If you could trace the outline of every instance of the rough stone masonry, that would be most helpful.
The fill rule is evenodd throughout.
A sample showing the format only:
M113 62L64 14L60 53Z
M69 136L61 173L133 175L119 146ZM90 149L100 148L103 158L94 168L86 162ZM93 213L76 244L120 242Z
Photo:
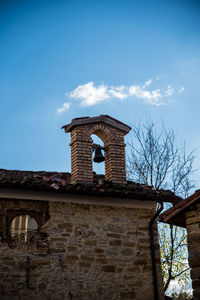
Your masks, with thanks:
M91 205L83 205L70 203L50 202L48 207L50 218L42 231L48 236L43 245L39 245L35 252L31 253L30 249L23 249L24 253L15 248L9 247L6 242L0 243L0 257L1 261L0 276L0 294L2 300L49 299L53 300L76 299L129 299L148 300L153 299L152 270L149 243L149 221L155 212L155 202L141 201L133 201L136 206L131 208ZM1 216L5 214L3 210L21 209L27 211L40 208L44 212L47 208L45 202L10 201L1 202ZM27 256L30 257L29 286L26 286L27 276ZM159 271L159 253L157 244L157 262ZM162 281L159 273L161 291Z

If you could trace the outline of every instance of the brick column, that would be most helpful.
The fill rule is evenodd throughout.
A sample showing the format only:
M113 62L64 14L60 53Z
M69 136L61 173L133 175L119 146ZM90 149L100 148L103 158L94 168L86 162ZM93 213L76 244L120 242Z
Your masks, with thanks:
M105 153L105 175L106 179L115 183L126 183L126 176L125 155L125 151L124 136L115 130L114 129L115 132L114 137L106 146L108 150Z
M87 128L84 127L86 126L79 126L74 128L71 132L71 144L70 142L71 150L71 176L73 180L84 182L92 183L93 181L92 157L92 141L91 137L87 134Z

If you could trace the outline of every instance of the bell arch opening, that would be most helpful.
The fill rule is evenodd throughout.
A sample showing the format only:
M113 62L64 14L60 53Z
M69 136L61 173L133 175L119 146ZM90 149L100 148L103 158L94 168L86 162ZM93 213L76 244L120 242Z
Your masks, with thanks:
M95 174L100 174L105 175L105 161L104 161L100 163L95 163L93 160L95 156L95 149L92 153L92 158L93 172L97 173ZM96 144L102 146L100 147L105 147L105 146L101 138L100 138L95 133L91 135L92 140L92 144ZM105 155L104 150L101 150L102 155L105 157Z
M96 124L91 127L90 128L88 132L90 136L91 139L93 140L92 143L98 144L102 147L106 148L107 150L108 151L101 150L101 152L103 155L105 159L105 161L100 163L95 163L93 160L94 156L92 154L92 163L93 171L97 173L95 174L100 174L105 175L106 179L108 179L109 175L109 164L110 166L109 159L109 151L108 149L113 135L110 129L102 124ZM92 152L95 153L95 152L96 151Z

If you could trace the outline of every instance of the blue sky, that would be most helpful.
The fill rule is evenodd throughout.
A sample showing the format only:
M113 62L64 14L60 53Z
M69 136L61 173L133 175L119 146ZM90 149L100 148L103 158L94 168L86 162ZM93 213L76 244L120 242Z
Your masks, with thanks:
M20 0L16 1L2 0L0 4L0 70L1 128L0 167L10 169L41 170L70 171L70 160L69 137L59 127L70 122L72 118L83 116L94 116L107 113L133 127L138 121L143 122L147 116L156 122L164 121L166 126L174 129L180 142L185 142L189 151L197 149L196 169L200 167L200 127L199 122L200 100L200 1L154 1L137 0L127 1L86 1L55 1ZM195 178L200 179L199 171Z

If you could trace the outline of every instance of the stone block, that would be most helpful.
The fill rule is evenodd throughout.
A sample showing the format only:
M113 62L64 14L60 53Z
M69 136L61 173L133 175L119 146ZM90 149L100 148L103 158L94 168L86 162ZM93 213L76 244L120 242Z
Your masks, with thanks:
M77 251L77 247L75 246L68 246L67 249L69 252L76 252Z
M200 223L200 215L198 216L193 217L189 218L186 218L186 225L197 223Z
M125 249L121 251L121 255L126 256L130 256L134 254L133 250L129 248L125 248Z
M195 250L195 247L193 250L193 248L189 250L189 264L191 268L200 266L200 244L197 246L199 246L198 249Z
M96 260L96 264L104 264L104 265L108 264L108 261L106 257L97 257Z
M116 266L114 265L105 265L107 266L103 266L102 268L104 272L113 273L116 271Z
M133 248L136 246L136 242L123 242L123 246L126 247L132 247L130 248L134 247Z
M191 235L188 235L188 242L189 244L198 243L200 244L200 231L198 232L193 232L189 234Z
M82 261L80 261L80 267L83 268L90 268L91 266L92 265L88 262Z
M129 267L125 270L128 272L132 273L136 273L137 269L136 266L131 266L133 267Z
M120 240L113 240L109 242L109 245L112 246L116 246L120 247L122 245L122 241Z
M100 254L100 255L104 254L104 249L99 248L95 248L94 251L95 254Z
M64 248L65 247L65 243L56 243L55 247L60 248Z
M132 299L130 300L136 299L136 297L135 299L136 295L135 291L130 291L128 292L122 292L120 295L120 299Z
M103 227L105 228L102 228L106 231L109 231L115 233L125 233L125 227L123 226L117 226L113 224L109 224Z
M85 255L81 255L80 259L84 261L86 261L90 262L94 261L94 257L93 256Z
M47 257L40 257L42 258L38 257L39 258L35 257L37 258L32 258L31 262L30 260L31 266L32 264L34 265L41 266L46 265L50 265L50 259Z
M200 266L192 268L191 272L191 276L192 280L195 279L199 278L200 280Z
M189 234L193 232L198 231L200 230L200 224L199 223L195 224L187 225L187 231Z
M147 263L147 258L144 256L140 256L142 257L137 257L134 262L134 263L136 266L141 265L146 265Z
M75 255L68 255L63 261L64 264L72 264L76 263L79 259L79 257Z
M116 239L121 238L121 235L116 233L107 233L107 237L111 238L115 238Z
M84 240L84 245L89 246L96 246L96 242L97 244L96 240L86 240L85 242Z

